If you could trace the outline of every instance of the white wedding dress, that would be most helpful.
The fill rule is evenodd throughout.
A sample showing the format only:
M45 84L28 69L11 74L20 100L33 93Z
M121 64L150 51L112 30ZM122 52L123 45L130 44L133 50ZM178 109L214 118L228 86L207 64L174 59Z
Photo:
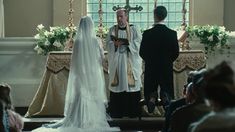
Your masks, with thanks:
M110 127L107 121L108 117L106 113L105 103L107 103L104 78L102 65L102 61L98 39L96 38L93 26L94 25L90 17L83 17L80 22L79 28L76 37L72 56L66 95L65 104L65 117L61 120L54 124L49 124L39 128L32 131L35 132L89 132L97 132L116 131L120 131L120 129L115 127Z

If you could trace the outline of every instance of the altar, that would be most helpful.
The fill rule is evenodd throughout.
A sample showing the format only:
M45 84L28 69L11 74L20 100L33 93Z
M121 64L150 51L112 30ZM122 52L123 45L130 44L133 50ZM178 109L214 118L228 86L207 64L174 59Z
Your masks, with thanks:
M38 89L31 103L25 116L27 117L48 116L63 116L66 91L70 65L70 60L72 52L68 51L58 51L56 52L52 52L48 55L44 73ZM188 72L191 70L195 70L200 69L206 66L205 55L203 51L199 50L186 50L184 51L180 51L179 57L177 59L174 63L174 80L175 94L175 98L178 98L182 97L182 93L183 87L186 81ZM108 96L109 91L107 87L108 77L107 69L107 65L104 63L104 70L107 92ZM107 59L105 62L107 63ZM142 78L143 80L143 75Z

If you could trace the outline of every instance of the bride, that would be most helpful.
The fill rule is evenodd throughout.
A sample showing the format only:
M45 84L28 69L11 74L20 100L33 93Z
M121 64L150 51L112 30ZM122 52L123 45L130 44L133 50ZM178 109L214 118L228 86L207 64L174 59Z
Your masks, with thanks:
M101 132L108 131L119 131L119 128L110 127L107 121L108 117L106 113L105 103L107 103L107 100L105 90L105 85L102 64L102 55L100 51L100 41L96 37L94 29L94 24L91 18L87 16L81 18L74 45L73 50L69 75L66 95L65 104L65 108L64 112L65 116L62 120L59 121L54 124L45 125L42 127L33 130L33 132L46 132L44 131L52 132L54 131L59 132L68 131L66 132L91 131L97 131Z

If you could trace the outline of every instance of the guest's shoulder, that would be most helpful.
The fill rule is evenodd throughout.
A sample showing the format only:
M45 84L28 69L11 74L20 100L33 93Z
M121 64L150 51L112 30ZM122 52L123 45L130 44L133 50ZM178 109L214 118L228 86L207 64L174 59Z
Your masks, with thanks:
M189 105L184 105L178 108L174 111L172 115L176 117L180 117L184 115L186 115L191 113L196 109L194 107L196 106L193 104L187 104Z
M188 110L190 106L188 105L184 105L180 107L175 110L172 115L175 116L180 115L186 113L184 112Z

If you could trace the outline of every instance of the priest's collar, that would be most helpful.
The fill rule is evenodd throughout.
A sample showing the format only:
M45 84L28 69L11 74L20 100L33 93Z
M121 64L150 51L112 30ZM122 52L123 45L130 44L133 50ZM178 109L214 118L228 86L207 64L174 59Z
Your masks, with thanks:
M121 30L126 30L126 26L124 27L122 27L118 26L118 29Z
M117 25L119 30L126 30L126 26L124 27L125 26L122 27L118 25ZM133 26L131 23L130 26Z

